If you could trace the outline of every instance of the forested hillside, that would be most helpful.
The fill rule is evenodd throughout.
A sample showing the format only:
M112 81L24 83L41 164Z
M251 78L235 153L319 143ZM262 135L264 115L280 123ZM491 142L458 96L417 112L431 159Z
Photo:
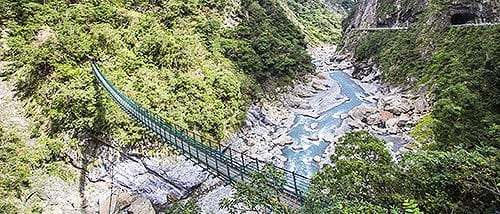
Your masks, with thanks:
M33 108L40 108L42 125L53 134L71 130L79 134L90 131L107 131L100 129L106 127L118 134L126 121L123 116L114 119L97 117L111 114L98 114L100 102L88 64L89 60L96 60L108 74L111 80L142 105L159 113L169 120L185 127L189 127L219 139L236 127L244 114L246 106L261 88L277 84L288 84L298 75L311 71L312 67L305 53L305 45L302 33L284 17L277 3L245 1L241 7L230 2L188 1L157 2L153 4L114 1L97 3L87 2L72 4L55 1L42 4L35 2L7 2L3 14L4 26L12 31L8 43L10 50L7 54L15 63L10 70L19 72L18 87L22 95L31 101ZM238 26L227 26L232 22L241 21ZM110 105L106 99L102 105ZM117 108L110 107L113 113Z
M89 62L95 60L111 81L142 106L164 117L167 121L192 130L214 140L226 139L229 134L236 129L245 116L248 105L268 93L275 93L275 88L290 85L293 80L313 71L311 60L307 54L305 36L300 29L288 19L278 1L212 1L208 0L168 1L16 1L2 0L0 10L0 26L7 37L2 41L1 60L9 62L2 72L2 78L16 82L16 92L26 106L27 114L34 120L34 127L30 135L45 146L39 164L29 164L23 155L19 157L20 168L2 186L1 198L28 186L28 172L34 168L45 168L54 161L68 161L66 151L80 151L88 139L106 139L124 146L146 145L152 139L108 98L94 81ZM16 147L24 149L21 142L13 135L2 134L2 141L6 146L2 151L3 163L18 160L12 156L12 150ZM10 211L16 209L16 202L8 201L1 206L8 206Z
M337 206L346 204L354 210L375 210L372 203L360 202L353 206L342 199L344 195L352 195L357 194L386 206L405 207L415 211L415 206L426 213L495 213L500 207L499 175L500 167L500 131L499 127L500 115L499 96L500 72L500 26L452 27L454 17L464 13L487 22L493 22L499 17L486 10L474 10L478 8L495 6L495 2L487 1L480 3L441 1L435 0L424 4L419 1L407 1L398 7L391 1L375 1L377 5L373 18L379 26L391 26L397 23L412 22L407 30L378 31L374 32L351 31L345 41L352 42L344 46L354 48L354 56L357 60L358 70L354 71L355 75L368 75L374 63L379 65L384 83L428 93L433 106L431 113L423 118L413 130L416 151L405 153L397 162L391 159L383 143L365 133L352 133L343 138L343 143L337 147L337 154L331 157L336 166L320 172L313 183L318 194L326 187L330 188L329 199L338 202ZM313 197L311 203L321 201L323 197ZM357 7L362 7L374 1L364 1ZM352 16L361 16L364 11L358 11ZM470 23L475 23L471 17Z
M89 62L96 61L110 80L128 96L145 108L157 113L170 122L214 140L225 140L240 124L247 114L248 106L291 85L315 69L306 51L306 46L340 42L340 15L331 13L317 1L267 0L189 0L141 1L137 0L73 1L56 0L32 1L0 0L0 78L15 83L15 96L21 100L24 108L32 124L17 130L4 121L0 121L0 174L0 213L39 212L43 209L37 206L27 207L22 202L36 196L29 190L33 175L47 174L73 179L73 175L62 167L80 155L92 140L107 141L123 147L147 147L155 139L125 115L95 82ZM356 58L354 76L369 75L375 65L381 69L384 84L401 87L416 93L426 93L433 110L417 124L412 132L415 139L411 150L397 157L392 157L384 142L364 131L348 133L336 141L335 153L330 158L333 166L325 166L312 179L302 207L294 210L282 204L277 194L285 181L284 177L270 165L263 167L264 171L250 174L254 182L235 184L235 197L224 201L220 206L228 208L240 203L257 210L269 209L276 213L444 213L496 213L500 208L499 173L500 169L500 62L500 26L449 27L454 23L481 21L498 21L498 2L489 0L478 2L439 0L421 1L361 0L345 22L347 28L362 26L396 26L409 22L409 30L366 32L345 29L344 48ZM348 11L351 0L326 2L330 5L341 5ZM199 210L193 202L178 210Z
M346 30L344 48L354 54L356 68L353 75L361 78L375 73L377 68L381 70L383 83L387 86L404 88L407 92L425 94L432 106L431 112L422 118L414 128L412 134L416 141L410 146L414 149L392 158L385 142L374 137L369 132L359 131L348 133L341 138L335 147L335 152L330 158L333 165L324 167L312 179L304 206L296 212L303 213L496 213L500 207L499 175L500 169L500 108L499 104L500 66L500 24L464 27L450 26L464 21L457 18L469 17L466 23L485 22L494 23L498 18L497 12L477 9L498 7L498 2L490 1L477 2L432 0L428 2L416 1L404 1L397 5L394 1L376 0L359 1L355 11L345 23L347 28L366 27L390 27L409 22L409 30L383 30L372 32ZM266 196L260 195L259 205L273 207L275 212L291 212L284 208L265 200ZM237 189L241 192L252 192L257 185Z

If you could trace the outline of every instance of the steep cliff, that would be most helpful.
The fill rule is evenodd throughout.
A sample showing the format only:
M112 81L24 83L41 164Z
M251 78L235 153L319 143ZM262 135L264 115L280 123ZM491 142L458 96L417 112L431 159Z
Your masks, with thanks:
M492 213L500 207L497 185L498 173L487 173L475 174L483 169L492 172L500 168L498 161L481 163L473 161L477 157L493 160L500 158L499 153L500 128L498 124L500 120L500 66L499 62L500 56L500 26L499 1L446 1L438 0L422 1L418 0L406 1L364 0L359 2L346 27L344 49L353 55L355 68L353 75L360 78L379 73L386 86L398 86L411 93L428 93L428 101L432 107L431 112L418 123L412 132L421 150L409 155L404 155L402 159L414 161L406 166L409 173L413 170L422 170L412 178L401 178L401 184L405 180L413 183L403 191L410 192L424 211L432 213ZM428 162L439 158L437 154L443 155L453 166L445 170ZM366 31L352 28L402 27L407 25L407 29L383 29ZM449 179L444 184L442 179L432 180L438 177ZM421 187L410 186L414 184ZM464 154L470 155L465 158Z
M500 3L497 1L466 1L462 0L452 1L407 0L359 0L355 8L353 17L350 21L350 27L356 28L371 27L385 27L406 26L423 18L429 18L422 21L429 24L439 19L448 24L484 23L487 22L500 22ZM430 2L433 5L438 5L447 6L439 10L440 14L432 17L426 17L421 15L427 10L434 10L428 7Z

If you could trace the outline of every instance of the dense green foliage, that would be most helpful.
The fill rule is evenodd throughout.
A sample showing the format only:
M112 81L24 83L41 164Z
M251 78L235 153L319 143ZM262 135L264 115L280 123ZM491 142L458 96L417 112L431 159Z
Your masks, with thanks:
M424 21L440 19L447 14L449 1L432 1L422 9L418 22L414 24L406 31L379 31L369 33L356 44L355 57L360 61L374 60L380 65L385 82L415 86L426 85L432 95L434 103L431 114L424 117L411 132L423 147L418 151L410 151L393 160L383 141L378 140L367 132L357 132L347 133L336 146L335 153L331 158L334 167L326 166L312 180L304 207L297 212L312 213L423 213L496 213L500 206L499 174L500 170L500 108L499 104L500 96L500 64L498 60L500 55L500 26L490 26L463 28L446 27L442 22L429 25ZM389 14L392 10L390 0L388 4L378 3L377 14ZM408 10L410 2L403 0L402 10Z
M28 180L30 172L30 168L25 153L27 152L23 146L20 146L20 141L18 137L14 135L8 135L4 133L2 128L0 128L0 161L2 164L0 168L0 199L0 213L17 213L19 209L14 202L7 200L11 197L20 197L23 189L27 188L30 185Z
M193 1L144 2L116 1L95 2L91 1L69 4L64 1L26 2L5 2L7 12L2 15L6 27L14 31L9 38L10 51L6 54L16 63L11 69L17 70L19 92L30 104L31 111L41 123L40 130L55 135L69 131L79 136L93 136L108 132L113 133L112 137L126 143L139 141L143 133L127 119L109 99L105 99L94 83L88 63L90 59L96 59L110 80L141 105L158 113L169 121L204 134L217 140L225 138L239 123L245 115L246 106L261 88L271 89L282 84L288 84L302 73L312 71L312 65L305 51L304 35L285 17L280 6L273 1L246 1L242 9L230 2ZM230 13L245 14L240 24L233 28L223 26L224 20L233 18ZM30 15L13 18L18 13Z
M378 203L386 204L394 197L395 189L398 184L397 179L392 173L394 170L395 166L391 156L385 146L385 142L377 139L365 131L348 133L340 139L341 143L336 146L336 152L330 159L335 163L335 167L327 167L316 175L312 180L309 195L307 199L305 209L310 212L331 213L366 213L368 212L381 213L385 212L385 208L378 205ZM378 201L370 201L375 199Z
M404 155L400 161L394 162L386 148L384 142L376 139L366 131L349 133L341 139L341 143L336 148L336 154L331 157L336 167L328 167L316 175L311 184L310 195L306 204L317 210L330 210L342 205L342 209L349 210L353 209L357 212L381 212L385 207L395 211L394 207L404 208L411 199L425 212L438 213L449 211L460 213L492 213L499 205L499 198L496 179L500 168L498 161L500 155L498 149L493 147L485 147L472 151L457 147L456 152L438 151L433 150L429 151L409 152ZM325 206L317 205L329 200L333 205ZM326 190L327 194L322 194Z
M462 28L447 27L439 23L428 25L420 21L410 26L408 31L380 31L369 34L357 44L355 55L359 61L375 60L380 64L386 81L396 84L428 85L435 99L431 114L423 118L412 132L417 140L425 145L421 151L404 155L393 171L399 183L396 193L392 194L393 199L386 201L393 205L401 204L404 199L414 199L423 211L434 213L452 212L461 213L491 213L500 207L500 192L498 188L498 178L500 151L500 131L499 127L500 115L500 87L500 64L498 60L500 51L500 26L490 26ZM439 17L448 14L447 1L431 1L420 16L420 20L427 20L431 17ZM373 196L377 200L384 200L382 196Z
M331 44L332 43L339 43L341 38L341 19L340 14L334 13L328 10L324 4L318 1L310 1L284 0L283 4L287 12L287 16L297 25L306 36L306 40L311 44L315 44L317 45L325 43ZM350 5L346 2L346 6ZM334 2L330 3L334 4ZM335 3L340 4L336 2Z
M183 201L179 201L175 202L172 206L167 208L163 210L163 213L168 214L196 214L201 213L201 209L196 203L196 201L189 199L191 200Z
M18 213L39 212L41 208L35 203L27 203L28 198L34 193L27 191L30 187L30 179L33 175L38 174L61 175L60 177L68 179L71 175L61 167L63 158L58 150L63 149L60 144L53 142L46 138L40 139L41 145L29 145L26 139L16 134L15 128L9 127L0 120L0 209L0 213Z
M127 117L96 83L91 71L89 61L95 60L110 80L127 95L143 107L160 115L168 121L215 140L225 139L239 124L246 114L247 106L263 91L274 92L275 87L291 84L294 79L314 70L306 51L305 35L286 16L282 7L274 0L253 1L247 0L240 5L233 1L194 0L138 1L110 0L106 1L66 1L62 0L40 1L22 1L0 0L0 28L9 33L7 40L8 49L1 50L1 61L11 61L8 72L15 78L17 92L25 104L28 114L35 122L31 135L41 144L40 150L23 156L22 142L9 136L2 136L1 158L8 168L0 168L6 177L1 179L0 193L2 197L22 198L18 192L29 186L28 175L37 167L59 176L72 176L58 169L59 161L67 161L66 151L84 151L86 139L94 138L114 141L124 145L146 144L150 139L144 130ZM15 203L2 203L2 210L18 209ZM195 212L199 212L189 202L178 209L190 208Z
M246 212L269 213L292 213L292 210L288 207L280 202L279 196L279 192L283 187L286 182L283 171L279 171L275 166L270 163L266 163L259 171L254 171L250 173L248 182L237 182L233 186L237 192L230 198L224 198L220 205L223 208L227 208L232 213ZM243 204L243 207L239 206Z
M242 2L242 7L245 12L243 21L236 28L234 33L237 39L232 42L224 41L221 48L225 49L226 56L233 60L240 69L251 72L250 74L258 82L268 85L269 83L288 84L299 75L307 71L312 72L313 68L310 57L305 50L304 34L286 17L277 1L268 0L266 1L254 1L248 0Z

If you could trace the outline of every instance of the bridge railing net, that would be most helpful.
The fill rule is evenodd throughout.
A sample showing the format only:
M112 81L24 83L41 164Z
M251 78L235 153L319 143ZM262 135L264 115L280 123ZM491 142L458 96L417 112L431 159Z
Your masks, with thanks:
M114 101L118 104L120 108L146 128L153 132L164 142L176 147L178 151L196 161L203 164L218 176L224 177L225 180L232 182L246 180L249 173L253 171L259 171L265 164L265 162L230 148L225 148L221 143L206 139L202 136L183 128L167 122L156 114L144 109L131 100L120 91L115 85L111 83L101 71L95 62L91 62L91 66L95 77L98 82L108 93ZM305 192L308 186L309 178L291 171L278 167L278 169L284 173L286 178L286 183L282 191L302 199Z

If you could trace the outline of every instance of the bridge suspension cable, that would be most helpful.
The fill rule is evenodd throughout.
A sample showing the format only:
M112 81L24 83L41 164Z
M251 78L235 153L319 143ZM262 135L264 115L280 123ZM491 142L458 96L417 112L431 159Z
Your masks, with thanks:
M147 110L141 107L126 96L113 84L109 81L99 68L95 62L91 62L93 73L97 81L108 93L115 103L133 119L147 129L151 131L163 142L172 146L183 155L189 158L216 176L230 183L235 182L248 181L250 172L262 169L266 162L264 162L245 154L230 148L224 148L220 143L205 139L200 135L182 128L174 124L168 123L158 115ZM280 198L282 198L290 203L299 204L303 202L303 195L307 190L310 178L285 169L276 167L286 175L286 183L280 193Z

